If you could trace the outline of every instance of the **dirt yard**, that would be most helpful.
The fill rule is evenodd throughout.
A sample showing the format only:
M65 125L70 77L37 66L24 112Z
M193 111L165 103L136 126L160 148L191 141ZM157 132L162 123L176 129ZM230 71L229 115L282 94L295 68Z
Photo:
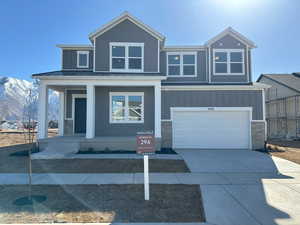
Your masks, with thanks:
M25 137L23 131L13 130L3 130L1 131L0 132L0 147L2 147L16 145L27 143L25 141ZM49 137L57 136L57 129L49 129L48 132Z
M150 200L145 202L144 198L143 185L69 185L61 186L51 185L33 186L33 193L36 195L45 195L48 199L41 203L36 203L32 206L17 206L13 204L16 199L27 195L27 189L25 185L11 186L0 186L0 223L53 223L57 222L80 223L86 222L90 223L95 222L190 222L205 222L200 190L198 185L150 185Z
M32 169L33 173L134 173L143 172L143 159L52 159L50 160L32 160ZM26 173L28 170L28 156L23 155L28 148L28 145L24 144L22 145L17 145L6 147L0 147L0 173ZM177 172L185 173L190 171L183 160L150 159L149 164L149 172L163 172L167 173L172 172L176 173Z
M300 141L269 141L267 145L268 150L268 154L288 160L289 160L298 164L300 164Z

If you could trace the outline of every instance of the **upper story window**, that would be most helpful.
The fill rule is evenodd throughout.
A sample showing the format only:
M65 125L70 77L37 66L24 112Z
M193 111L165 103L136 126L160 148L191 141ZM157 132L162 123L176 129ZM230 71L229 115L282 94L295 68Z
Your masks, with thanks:
M196 76L197 70L196 61L197 56L196 52L168 52L167 55L167 75L171 77L171 76L174 77L178 76L185 77Z
M213 53L214 73L216 75L244 75L244 50L240 49L214 49Z
M120 42L122 43L110 43L110 70L114 72L143 72L144 62L144 43L124 43Z
M77 51L77 67L80 68L88 68L89 66L89 51Z

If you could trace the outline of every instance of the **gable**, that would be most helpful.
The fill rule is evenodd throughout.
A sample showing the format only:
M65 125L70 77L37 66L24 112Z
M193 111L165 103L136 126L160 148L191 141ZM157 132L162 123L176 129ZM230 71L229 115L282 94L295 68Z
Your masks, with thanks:
M224 48L237 49L246 48L246 45L241 42L241 41L229 34L227 34L213 43L211 45L212 48Z
M109 40L117 42L117 41L124 42L137 42L147 40L155 40L157 43L157 39L147 32L145 31L135 24L128 19L126 19L100 35L95 38L98 39L102 39Z
M101 35L107 31L113 28L119 24L126 20L128 20L137 26L157 39L161 41L162 41L166 38L164 36L147 25L143 23L136 18L131 15L127 12L125 12L118 17L114 19L110 22L108 24L104 25L98 29L94 32L93 32L89 35L89 39L92 41L97 37Z

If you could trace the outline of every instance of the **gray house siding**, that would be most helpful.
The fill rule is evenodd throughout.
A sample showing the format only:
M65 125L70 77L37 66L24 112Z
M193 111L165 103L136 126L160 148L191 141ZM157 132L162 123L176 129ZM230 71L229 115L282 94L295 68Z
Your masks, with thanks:
M173 107L252 107L253 111L252 118L254 120L263 120L263 114L262 91L250 90L241 91L237 90L231 90L233 91L226 90L204 91L162 91L162 119L170 119L170 108Z
M247 77L252 75L249 74L250 70L249 69L249 65L251 65L247 51L246 45L241 42L230 35L227 35L222 38L218 40L214 43L211 45L210 52L210 63L211 67L210 68L211 82L221 83L232 82L242 83L249 82L248 80L251 80ZM213 60L213 50L215 49L243 49L244 51L244 60L245 62L244 67L245 75L214 75L213 71L214 67ZM248 65L247 66L247 61L249 61Z
M75 69L82 70L93 70L93 52L91 49L89 52L89 68L77 68L77 54L77 50L63 50L62 53L62 69L65 70L77 70ZM78 51L82 51L83 50L78 50Z
M197 76L195 77L181 77L183 78L177 77L168 77L166 81L162 81L164 82L172 81L195 81L206 82L208 81L207 76L207 70L206 55L206 51L204 50L202 51L197 51ZM163 75L167 75L167 52L165 51L161 51L160 56L160 71Z
M110 59L109 44L111 42L129 42L144 43L144 72L158 72L158 39L157 39L130 21L125 19L124 21L97 37L95 42L96 46L95 67L95 71L110 71L109 60Z
M135 136L137 132L142 131L154 131L154 91L153 87L95 87L95 111L96 119L95 130L96 136ZM128 123L120 124L110 124L109 119L109 92L144 92L144 123L138 124L132 124Z

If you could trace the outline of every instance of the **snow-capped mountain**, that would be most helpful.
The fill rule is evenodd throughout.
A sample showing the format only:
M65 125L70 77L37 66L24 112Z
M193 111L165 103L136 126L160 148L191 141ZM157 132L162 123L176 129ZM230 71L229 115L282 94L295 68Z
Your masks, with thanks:
M29 89L33 91L33 95L37 96L38 90L38 86L26 80L22 80L10 77L0 77L0 120L22 120L24 110L24 106L26 102L26 97L29 93ZM51 120L56 120L58 115L58 93L50 90L49 95L49 108L48 106L49 118Z

